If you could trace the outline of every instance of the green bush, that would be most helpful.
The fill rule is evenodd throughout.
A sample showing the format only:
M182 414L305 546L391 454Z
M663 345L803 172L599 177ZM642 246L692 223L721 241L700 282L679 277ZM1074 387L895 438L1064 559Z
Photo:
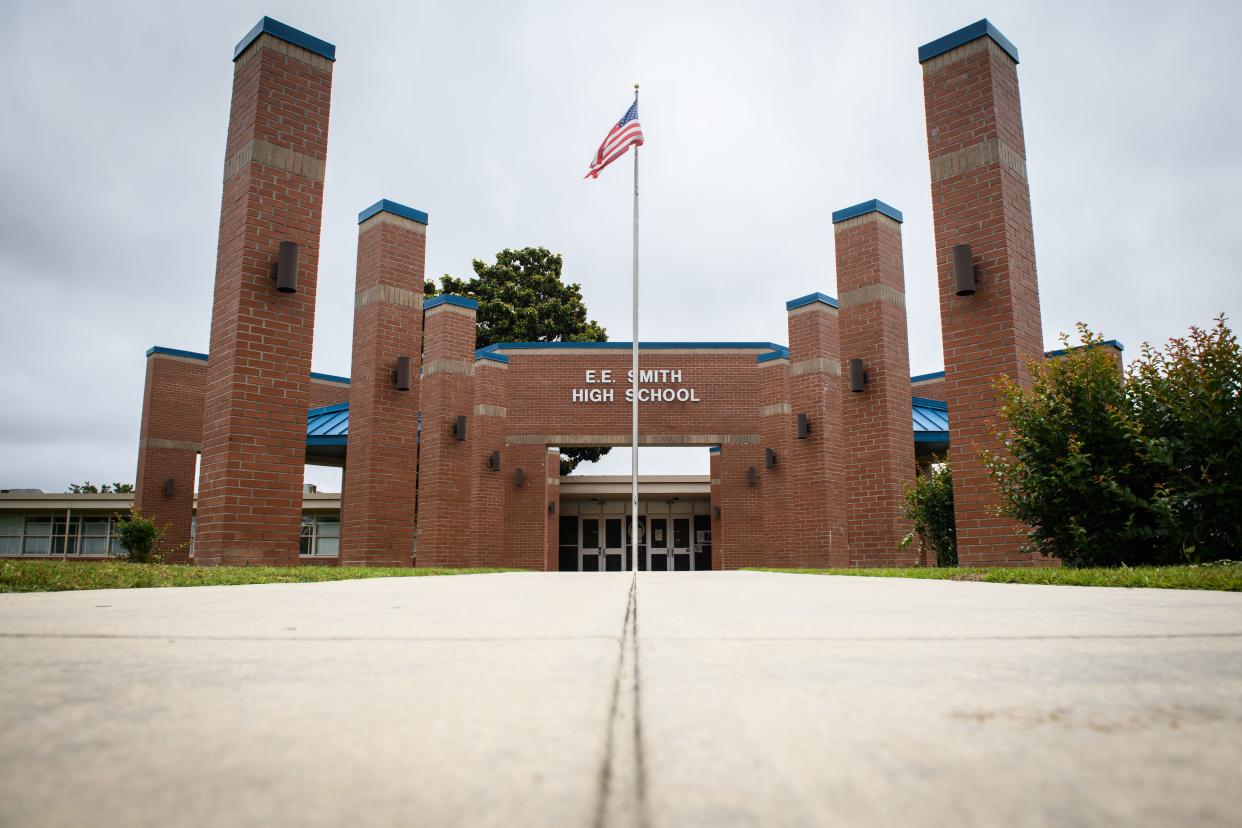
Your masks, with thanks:
M135 509L131 514L119 516L117 526L117 540L126 553L127 561L138 563L149 563L158 562L160 556L154 551L163 534L163 530L152 520L142 515Z
M906 490L903 516L913 524L912 531L901 541L900 548L907 548L916 536L921 548L935 552L936 566L949 568L958 564L951 468L947 462L933 464L928 472L918 476L913 486Z
M1239 557L1242 541L1242 444L1237 436L1242 433L1242 355L1222 316L1210 332L1194 328L1189 338L1172 340L1162 352L1146 346L1123 380L1113 351L1101 346L1102 338L1079 325L1084 348L1071 349L1065 356L1032 366L1033 387L1025 391L1012 382L1004 383L1001 415L1007 452L986 455L986 461L1002 496L1002 512L1030 526L1029 541L1035 550L1074 566L1158 565Z

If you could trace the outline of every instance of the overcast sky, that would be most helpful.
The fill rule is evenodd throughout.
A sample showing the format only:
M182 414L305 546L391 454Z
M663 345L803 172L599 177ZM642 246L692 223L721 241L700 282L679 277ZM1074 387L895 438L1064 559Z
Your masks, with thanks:
M1236 3L860 2L561 3L331 2L64 3L7 1L0 5L0 356L5 370L0 418L0 486L62 490L70 481L133 481L147 348L153 344L207 351L233 46L264 13L336 44L314 360L316 371L349 374L357 212L383 196L429 212L428 275L469 275L471 260L507 247L541 245L564 254L567 278L581 283L591 313L616 340L630 340L630 178L627 166L613 166L595 183L581 178L603 134L628 106L633 82L643 84L642 339L787 341L784 300L817 290L835 294L831 211L877 196L902 210L912 369L917 374L942 368L919 45L986 16L1017 45L1046 347L1080 320L1125 343L1131 357L1142 340L1161 342L1224 311L1237 327L1242 298L1238 197L1242 190L1242 6ZM643 472L706 472L705 450L644 453ZM628 454L614 450L601 471L628 472ZM333 489L333 472L308 477Z

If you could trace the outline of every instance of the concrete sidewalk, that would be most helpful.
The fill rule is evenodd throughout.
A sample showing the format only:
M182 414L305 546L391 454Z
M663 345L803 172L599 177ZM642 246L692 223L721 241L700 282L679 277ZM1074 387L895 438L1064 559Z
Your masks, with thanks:
M394 579L235 587L0 595L0 825L704 825L1228 825L1242 821L1242 594L735 573L565 574Z

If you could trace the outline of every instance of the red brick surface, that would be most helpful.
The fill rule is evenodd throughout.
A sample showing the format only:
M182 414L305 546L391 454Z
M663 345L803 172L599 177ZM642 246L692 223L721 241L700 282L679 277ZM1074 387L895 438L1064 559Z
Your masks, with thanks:
M297 564L304 470L306 413L310 402L310 372L323 185L322 177L271 164L257 150L248 164L235 161L256 140L320 165L326 159L332 64L298 59L299 50L263 34L236 59L226 154L226 179L224 183L204 413L201 477L195 556L199 564ZM271 277L281 240L301 244L297 294L279 294Z
M1043 350L1029 191L1024 173L999 160L933 180L932 190L946 380L942 391L949 406L959 558L962 565L1024 564L1034 562L1020 548L1025 533L1020 525L992 514L998 496L979 455L982 449L1003 450L998 438L996 379L1002 375L1029 384L1028 364L1042 359ZM933 164L948 154L998 139L1025 164L1025 150L1015 62L985 39L961 47L924 65L924 86L929 152ZM952 247L964 243L971 244L979 287L973 296L957 297L954 290Z
M851 392L847 375L842 380L842 427L848 449L844 454L851 566L890 566L899 564L898 544L910 529L901 515L904 492L914 479L911 394L900 223L875 211L834 225L837 282L841 304L839 320L842 365L853 359L862 359L868 381L863 392Z
M344 565L383 566L411 566L414 554L420 391L418 376L421 346L426 226L382 211L363 222L359 228L349 419L348 473L343 488L340 563ZM411 390L398 391L393 377L400 356L412 357Z
M820 301L788 312L791 414L795 421L798 413L808 413L812 430L808 438L792 440L789 451L789 501L785 509L791 558L803 566L847 566L850 561L845 498L847 482L844 475L844 436L841 425L841 387L838 322L838 311Z
M165 530L158 550L166 562L182 562L187 561L191 539L195 477L199 445L202 435L202 415L207 365L204 361L154 352L148 357L142 415L134 504L136 509ZM165 494L165 481L174 480L172 497Z

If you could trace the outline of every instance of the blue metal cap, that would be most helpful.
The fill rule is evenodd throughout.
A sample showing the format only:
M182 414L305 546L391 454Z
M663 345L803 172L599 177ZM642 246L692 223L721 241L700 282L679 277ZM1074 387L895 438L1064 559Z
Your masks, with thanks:
M840 303L834 298L826 295L822 293L816 292L787 301L785 306L788 311L817 302L823 303L833 308L838 308Z
M208 360L208 355L204 353L190 351L162 346L153 346L147 350L146 355L148 358L157 354L176 356L204 361Z
M846 220L873 212L878 212L891 218L900 223L903 223L903 215L899 210L877 199L873 199L868 201L832 212L832 222L836 224Z
M477 310L478 304L476 300L451 294L441 294L425 301L423 305L424 310L428 310L441 305L448 304Z
M335 62L335 45L301 31L281 22L265 16L259 21L235 47L234 56L235 61L260 35L266 33Z
M381 199L358 214L358 224L381 212L388 212L424 225L428 224L428 214L387 199Z
M1019 62L1018 50L998 29L985 18L922 46L918 50L919 63L924 63L938 56L984 36L990 37L1014 60L1015 64Z

